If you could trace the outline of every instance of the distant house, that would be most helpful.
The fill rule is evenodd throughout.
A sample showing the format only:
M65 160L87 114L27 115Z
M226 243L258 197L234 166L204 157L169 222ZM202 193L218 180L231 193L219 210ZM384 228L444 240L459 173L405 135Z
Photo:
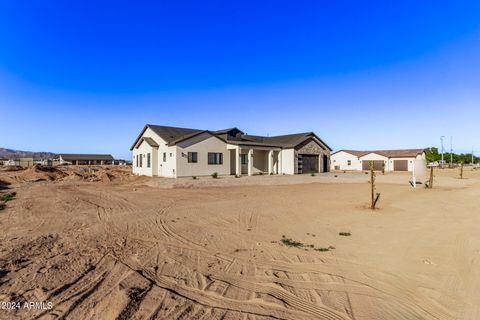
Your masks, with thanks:
M102 165L113 164L114 158L109 154L59 154L59 163L62 164L85 165Z
M426 165L426 161L424 149L405 149L401 150L381 150L369 151L347 150L340 150L331 154L331 164L335 170L369 170L369 161L373 161L374 170L380 171L384 168L387 171L412 171L415 165Z
M19 159L1 160L0 160L4 166L20 166L25 168L33 166L35 164L35 160L32 158L17 158Z
M211 175L216 172L220 175L289 174L296 174L329 171L331 148L312 132L275 136L257 136L249 135L236 128L232 128L214 131L152 125L146 125L135 140L131 148L133 164L133 173L140 175L174 177Z
M18 159L19 163L18 165L25 168L27 167L31 167L35 164L34 162L34 158L20 158Z

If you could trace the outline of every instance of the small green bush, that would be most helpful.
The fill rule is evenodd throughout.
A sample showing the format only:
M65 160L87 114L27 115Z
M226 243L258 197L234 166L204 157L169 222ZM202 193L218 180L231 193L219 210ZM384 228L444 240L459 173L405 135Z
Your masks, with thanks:
M329 251L329 248L316 248L313 250L323 252Z
M14 199L16 195L16 192L13 192L11 193L0 195L0 201L6 202L10 201Z
M282 238L281 241L284 245L292 247L303 247L306 246L302 243L289 238Z
M0 203L0 211L5 209L5 203Z
M192 176L192 179L195 180L198 178L196 176Z
M235 178L241 178L241 175L235 175Z
M217 179L218 178L218 174L219 173L215 172L211 175L213 177L211 178Z
M351 233L349 232L339 232L339 235L342 236L351 236Z

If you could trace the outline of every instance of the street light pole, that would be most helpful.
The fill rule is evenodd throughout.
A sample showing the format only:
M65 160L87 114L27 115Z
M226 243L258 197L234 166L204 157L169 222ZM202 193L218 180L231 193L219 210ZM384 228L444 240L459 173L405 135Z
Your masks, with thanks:
M441 166L442 170L444 166L444 147L443 140L445 137L446 136L442 136L440 137L441 143Z
M452 142L453 138L451 135L450 144L450 168L454 167L453 166L453 147Z

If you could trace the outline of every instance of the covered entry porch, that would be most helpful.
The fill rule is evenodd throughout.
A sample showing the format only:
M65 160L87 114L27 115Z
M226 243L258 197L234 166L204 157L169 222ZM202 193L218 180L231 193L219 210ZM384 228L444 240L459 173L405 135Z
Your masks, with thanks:
M277 174L281 172L281 158L280 156L281 148L255 146L245 146L236 145L232 146L229 146L231 166L231 174L239 176L242 175L246 175L250 176L258 174Z

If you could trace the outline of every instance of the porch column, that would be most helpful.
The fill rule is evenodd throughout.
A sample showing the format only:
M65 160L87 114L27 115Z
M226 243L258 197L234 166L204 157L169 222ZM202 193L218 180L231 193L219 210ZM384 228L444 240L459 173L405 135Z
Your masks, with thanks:
M248 152L248 176L252 176L253 172L253 149L249 149Z
M277 172L278 174L282 174L283 173L282 162L282 152L284 151L280 150L278 153L278 159L277 164L278 162L277 167L278 165Z
M272 174L273 172L273 150L269 150L268 155L268 174Z
M236 160L235 161L235 174L238 176L242 175L241 174L241 158L240 153L241 155L241 150L239 146L237 146L235 150L235 156Z

